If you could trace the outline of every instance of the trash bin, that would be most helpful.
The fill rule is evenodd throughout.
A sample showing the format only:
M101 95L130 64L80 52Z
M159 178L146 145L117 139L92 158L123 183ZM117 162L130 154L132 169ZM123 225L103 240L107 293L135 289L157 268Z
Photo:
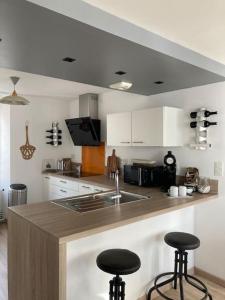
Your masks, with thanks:
M8 202L8 206L13 206L17 205L26 204L27 202L27 189L26 185L22 184L11 184L9 189Z

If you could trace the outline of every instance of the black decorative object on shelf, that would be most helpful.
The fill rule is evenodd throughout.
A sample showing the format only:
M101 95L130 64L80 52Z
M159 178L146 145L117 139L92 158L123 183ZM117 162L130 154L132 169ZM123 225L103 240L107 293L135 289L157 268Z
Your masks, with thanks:
M164 158L164 166L165 164L163 171L163 184L161 188L161 189L163 192L167 192L170 186L172 186L176 185L176 159L174 155L173 156L172 151L168 151Z
M61 142L62 136L62 130L57 126L59 126L58 122L52 122L52 129L48 130L45 131L48 133L49 133L49 135L45 137L51 141L49 141L45 143L53 146L56 147L60 145L62 145L62 140Z
M214 115L217 115L217 111L210 111L205 108L201 108L197 111L189 113L192 120L190 123L190 127L194 129L195 129L195 143L191 144L190 147L199 150L205 150L211 147L211 145L208 141L208 128L214 125L214 127L218 123L214 121L212 122L206 119Z

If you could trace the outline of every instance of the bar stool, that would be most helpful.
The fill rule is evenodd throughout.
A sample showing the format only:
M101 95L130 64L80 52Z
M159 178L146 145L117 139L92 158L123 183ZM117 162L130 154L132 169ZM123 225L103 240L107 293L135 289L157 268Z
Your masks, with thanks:
M172 232L165 235L164 240L168 245L172 247L177 249L175 252L175 259L174 272L169 272L161 274L156 277L154 282L154 286L149 290L147 298L149 300L151 300L152 291L156 290L161 297L168 300L174 300L168 297L161 292L159 288L169 283L173 282L173 288L177 290L177 282L179 278L179 286L180 300L184 300L183 279L189 284L203 293L204 295L200 300L208 299L212 300L212 297L209 292L205 284L197 278L188 274L187 272L188 258L188 254L186 250L194 250L200 246L200 240L195 236L187 233L179 232ZM162 282L158 283L159 279L165 276L170 276L168 275L172 275L172 277Z
M126 275L134 273L140 268L141 264L139 257L134 253L128 250L124 249L110 249L105 251L104 251L98 255L96 262L98 267L103 271L110 274L117 275L113 279L109 281L109 300L125 300L125 283L119 275Z

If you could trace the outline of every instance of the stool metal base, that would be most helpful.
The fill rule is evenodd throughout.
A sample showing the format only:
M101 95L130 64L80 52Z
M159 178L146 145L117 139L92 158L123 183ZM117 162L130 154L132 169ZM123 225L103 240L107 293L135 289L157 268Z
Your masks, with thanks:
M162 293L160 290L161 287L166 285L170 283L173 283L173 288L177 290L177 282L179 279L179 286L180 300L184 300L183 279L189 284L203 293L205 295L199 300L204 300L208 299L212 300L212 297L207 288L205 284L197 278L188 274L187 271L188 258L188 254L186 251L182 251L176 250L175 253L175 261L174 272L169 272L161 274L156 277L154 282L154 286L150 289L148 293L147 300L151 300L151 296L153 291L156 290L161 297L168 300L175 300L171 298ZM165 276L169 276L172 275L172 277L162 282L158 283L159 279L160 279Z
M109 300L125 300L125 283L119 275L118 275L113 278L113 279L109 281L110 288L109 293Z

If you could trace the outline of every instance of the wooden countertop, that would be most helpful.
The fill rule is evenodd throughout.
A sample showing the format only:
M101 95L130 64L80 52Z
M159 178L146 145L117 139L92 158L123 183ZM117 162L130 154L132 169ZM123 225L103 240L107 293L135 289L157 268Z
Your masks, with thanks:
M191 206L204 202L210 199L215 199L218 197L218 193L213 191L211 193L207 194L194 193L192 197L180 198L169 198L158 189L160 188L144 188L121 183L121 189L124 190L144 195L151 195L151 198L134 202L123 204L118 206L114 206L85 213L80 213L66 209L50 202L46 202L17 206L9 208L10 212L18 215L47 233L61 244L66 242L84 237L100 232L145 219L172 211ZM114 181L109 179L105 176L93 176L74 180L83 182L108 188L114 188ZM52 176L61 176L63 175L48 174ZM68 179L73 180L72 178L64 177Z

